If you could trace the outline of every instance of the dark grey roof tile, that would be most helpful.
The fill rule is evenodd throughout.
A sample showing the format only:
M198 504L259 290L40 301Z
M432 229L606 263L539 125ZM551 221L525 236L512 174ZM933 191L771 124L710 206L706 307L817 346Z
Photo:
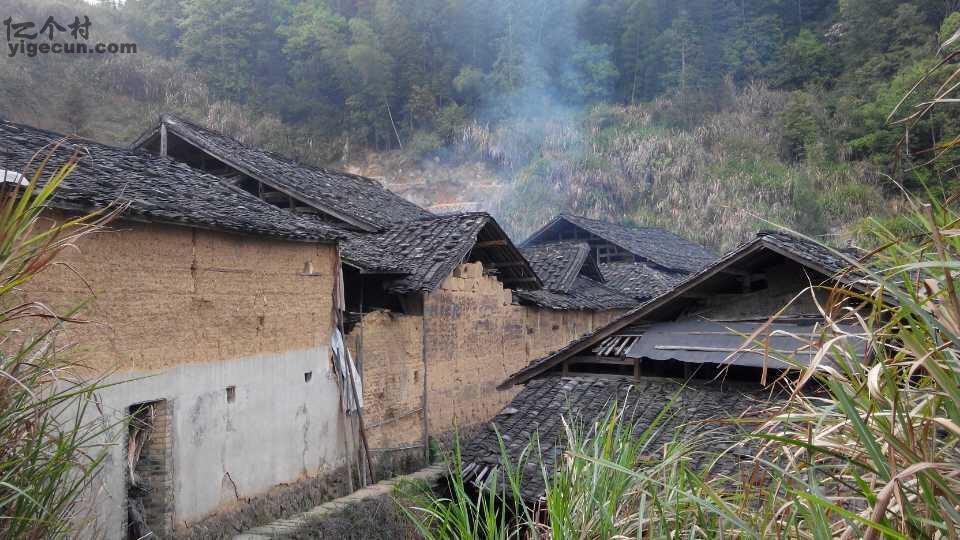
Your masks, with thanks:
M565 221L609 242L617 245L636 256L663 269L677 272L688 273L698 271L716 259L716 255L703 246L660 228L650 227L631 227L594 219L566 214L562 214L535 233L522 244L526 246L538 244L538 237L559 223Z
M556 310L587 310L596 311L620 309L630 309L635 307L639 304L635 299L601 283L597 282L585 277L580 276L575 279L572 286L565 292L557 292L548 290L518 291L515 295L523 302Z
M543 282L546 289L556 292L567 292L573 285L580 273L591 252L588 243L571 241L536 245L522 248L522 252Z
M670 272L658 269L646 263L636 262L632 263L606 263L599 265L602 273L608 286L631 296L639 300L647 300L669 290L689 275L685 273Z
M705 466L711 452L721 453L744 432L735 424L711 421L741 416L753 407L765 404L768 396L758 385L727 384L647 378L635 381L631 378L578 376L574 377L545 377L531 380L510 403L479 433L462 447L461 456L466 479L475 481L477 473L499 467L502 458L497 433L510 438L506 450L512 465L516 465L527 444L534 439L539 441L539 452L535 451L528 462L536 467L525 467L521 496L529 503L544 495L545 487L540 465L550 474L558 465L558 458L567 448L563 422L589 430L615 402L623 411L626 420L633 423L635 437L647 431L650 436L644 454L654 454L679 432L682 439L711 430L711 435L692 457L694 466ZM730 455L733 462L722 460L712 472L728 473L737 467L736 458Z
M344 219L355 220L381 230L400 222L432 216L429 212L393 193L374 180L353 174L300 164L283 156L244 144L231 137L200 126L184 119L170 114L163 114L160 121L173 133L260 181L297 193L310 203Z
M52 201L52 206L72 210L87 211L106 207L119 202L127 202L126 217L158 222L298 240L335 240L341 236L337 229L314 221L302 219L242 191L225 185L219 178L204 173L174 160L139 151L113 147L86 140L66 138L60 134L0 119L0 169L21 172L35 155L44 156L60 143L47 165L45 175L50 174L76 152L79 158L77 166L65 180Z
M399 294L433 290L460 264L465 262L478 241L497 241L505 244L497 250L501 261L512 263L503 270L504 277L536 280L536 275L491 216L485 213L465 213L461 214L427 217L401 223L379 233L346 233L348 237L342 247L343 258L371 272L406 274L388 284L389 291ZM539 288L539 282L530 281L526 288Z

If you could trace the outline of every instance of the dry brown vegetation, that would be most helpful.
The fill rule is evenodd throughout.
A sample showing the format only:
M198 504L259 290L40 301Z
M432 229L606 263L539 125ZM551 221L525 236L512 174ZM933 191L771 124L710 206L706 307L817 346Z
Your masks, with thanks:
M584 115L533 122L529 120L501 124L495 130L476 122L465 127L458 151L460 156L496 162L512 180L513 190L504 201L503 218L519 238L524 236L561 211L643 225L661 226L718 249L727 249L751 234L766 221L785 225L840 243L848 225L871 215L884 214L887 207L882 177L863 164L809 157L800 163L781 158L789 151L776 119L785 111L787 96L758 83L737 91L728 88L728 97L715 113L698 114L699 119L686 129L662 127L684 123L680 118L695 106L678 94L647 105L625 106L599 105Z

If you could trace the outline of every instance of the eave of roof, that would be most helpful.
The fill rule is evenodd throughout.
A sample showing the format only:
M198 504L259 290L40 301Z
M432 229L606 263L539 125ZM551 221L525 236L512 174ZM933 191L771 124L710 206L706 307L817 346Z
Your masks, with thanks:
M643 317L682 296L725 269L764 250L769 250L797 263L808 267L829 278L825 281L837 281L862 290L866 288L860 273L847 273L847 269L857 264L854 259L837 251L825 248L811 241L782 232L760 231L755 238L743 244L718 260L713 264L693 275L672 289L644 303L594 332L586 334L555 351L532 361L528 365L512 374L497 387L502 390L517 384L521 384L546 371L573 356L588 349L625 328L640 321Z
M403 277L387 282L387 291L400 294L435 290L445 278L476 249L486 250L489 265L502 264L502 276L505 280L516 279L527 279L525 288L536 289L543 286L533 269L492 217L483 211L458 214L436 216L405 222L379 233L350 233L342 248L343 258L370 273L390 274L403 273ZM482 247L484 242L491 242L497 245L491 248Z

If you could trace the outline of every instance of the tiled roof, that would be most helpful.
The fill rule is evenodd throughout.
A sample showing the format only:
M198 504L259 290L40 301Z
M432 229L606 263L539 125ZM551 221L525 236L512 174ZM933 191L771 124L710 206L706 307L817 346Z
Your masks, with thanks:
M555 310L585 310L598 311L618 309L630 309L639 305L636 300L612 288L583 276L579 276L574 280L572 285L564 292L548 290L517 291L516 294L520 301Z
M742 244L699 272L691 275L671 289L643 303L621 317L594 331L569 342L558 349L532 361L525 367L512 374L501 384L501 388L524 382L555 365L564 359L586 350L630 325L638 322L651 311L668 303L728 266L749 257L758 250L769 250L792 259L832 278L836 278L845 284L863 287L863 274L856 272L848 272L856 258L849 255L841 255L812 241L788 233L777 231L759 231L754 239Z
M631 296L639 300L647 300L667 291L689 276L685 273L669 272L657 269L646 263L636 262L632 263L605 263L599 265L602 273L608 286Z
M174 160L138 151L112 147L87 140L71 139L60 146L46 167L45 176L65 162L75 150L80 158L77 167L64 181L52 202L55 207L73 210L91 210L122 201L128 203L125 217L159 222L251 234L302 240L332 240L339 237L339 232L332 228L294 216L240 190L229 187L216 177L200 172ZM38 151L42 157L56 143L65 139L63 135L0 119L0 168L20 172Z
M692 272L697 271L715 260L716 256L706 248L696 243L662 229L649 227L631 227L573 215L562 214L524 242L523 246L536 244L536 238L562 220L566 221L610 242L639 257L663 268L679 272Z
M791 255L796 259L820 268L824 273L830 276L843 273L851 269L851 262L856 260L861 254L854 249L847 249L841 250L841 254L845 259L838 256L836 252L810 240L788 233L780 231L762 230L757 233L757 239L769 246L783 253ZM850 283L854 279L859 279L863 276L858 272L853 272L844 281ZM745 246L741 246L741 248L725 256L724 259L735 256Z
M392 225L406 221L431 216L429 212L393 193L374 180L356 175L300 164L283 156L244 144L226 135L215 132L173 115L163 114L160 121L171 132L244 173L274 188L296 193L306 202L339 219L364 225L369 230L382 230ZM140 138L137 144L145 142L157 131L159 127Z
M388 285L389 291L397 294L434 290L459 264L464 263L478 241L498 243L495 249L485 251L485 266L492 269L497 262L510 263L502 269L502 278L529 279L527 288L539 288L535 274L492 217L485 213L465 213L453 215L427 217L399 224L381 233L348 233L348 239L341 245L344 259L373 272L407 274Z
M592 256L589 245L584 242L564 241L526 247L520 249L543 282L545 287L541 290L527 291L518 291L517 296L521 302L556 310L591 310L598 311L616 309L629 309L636 306L637 302L631 297L599 281L602 275Z
M523 468L522 495L525 501L533 502L544 494L545 488L540 465L550 474L567 446L562 419L589 429L615 402L623 409L626 418L634 423L634 435L639 436L649 428L651 436L641 455L655 460L661 447L682 430L678 440L688 440L696 431L705 437L690 466L705 466L714 452L723 452L742 429L736 424L710 421L741 416L751 408L763 406L765 395L757 385L736 385L691 381L685 385L672 379L643 378L638 381L627 378L578 377L546 377L533 380L475 437L463 446L461 454L464 478L478 483L487 481L492 471L500 466L501 452L496 429L500 434L513 465L517 464L521 454L534 436L539 438L539 454L535 449ZM714 474L734 474L738 467L738 456L731 454L724 458L710 471Z
M557 292L567 292L573 285L575 280L581 273L582 267L589 257L590 253L590 246L584 242L556 242L522 248L522 252L543 282L546 289Z

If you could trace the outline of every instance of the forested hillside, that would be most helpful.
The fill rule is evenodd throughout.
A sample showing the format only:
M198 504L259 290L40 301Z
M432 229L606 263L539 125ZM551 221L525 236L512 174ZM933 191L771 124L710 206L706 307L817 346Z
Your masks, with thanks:
M728 247L767 219L840 241L865 216L893 217L898 209L896 179L911 189L948 187L941 171L923 165L924 151L960 120L942 113L913 128L906 151L914 153L919 167L894 170L891 157L902 131L886 121L899 100L938 59L938 46L960 26L960 0L144 0L89 7L78 0L11 0L16 16L42 20L52 12L89 12L101 39L138 42L139 54L104 57L4 57L0 115L114 142L130 141L160 110L172 110L299 159L372 173L422 203L470 203L492 211L520 237L560 210L666 227L719 248Z

